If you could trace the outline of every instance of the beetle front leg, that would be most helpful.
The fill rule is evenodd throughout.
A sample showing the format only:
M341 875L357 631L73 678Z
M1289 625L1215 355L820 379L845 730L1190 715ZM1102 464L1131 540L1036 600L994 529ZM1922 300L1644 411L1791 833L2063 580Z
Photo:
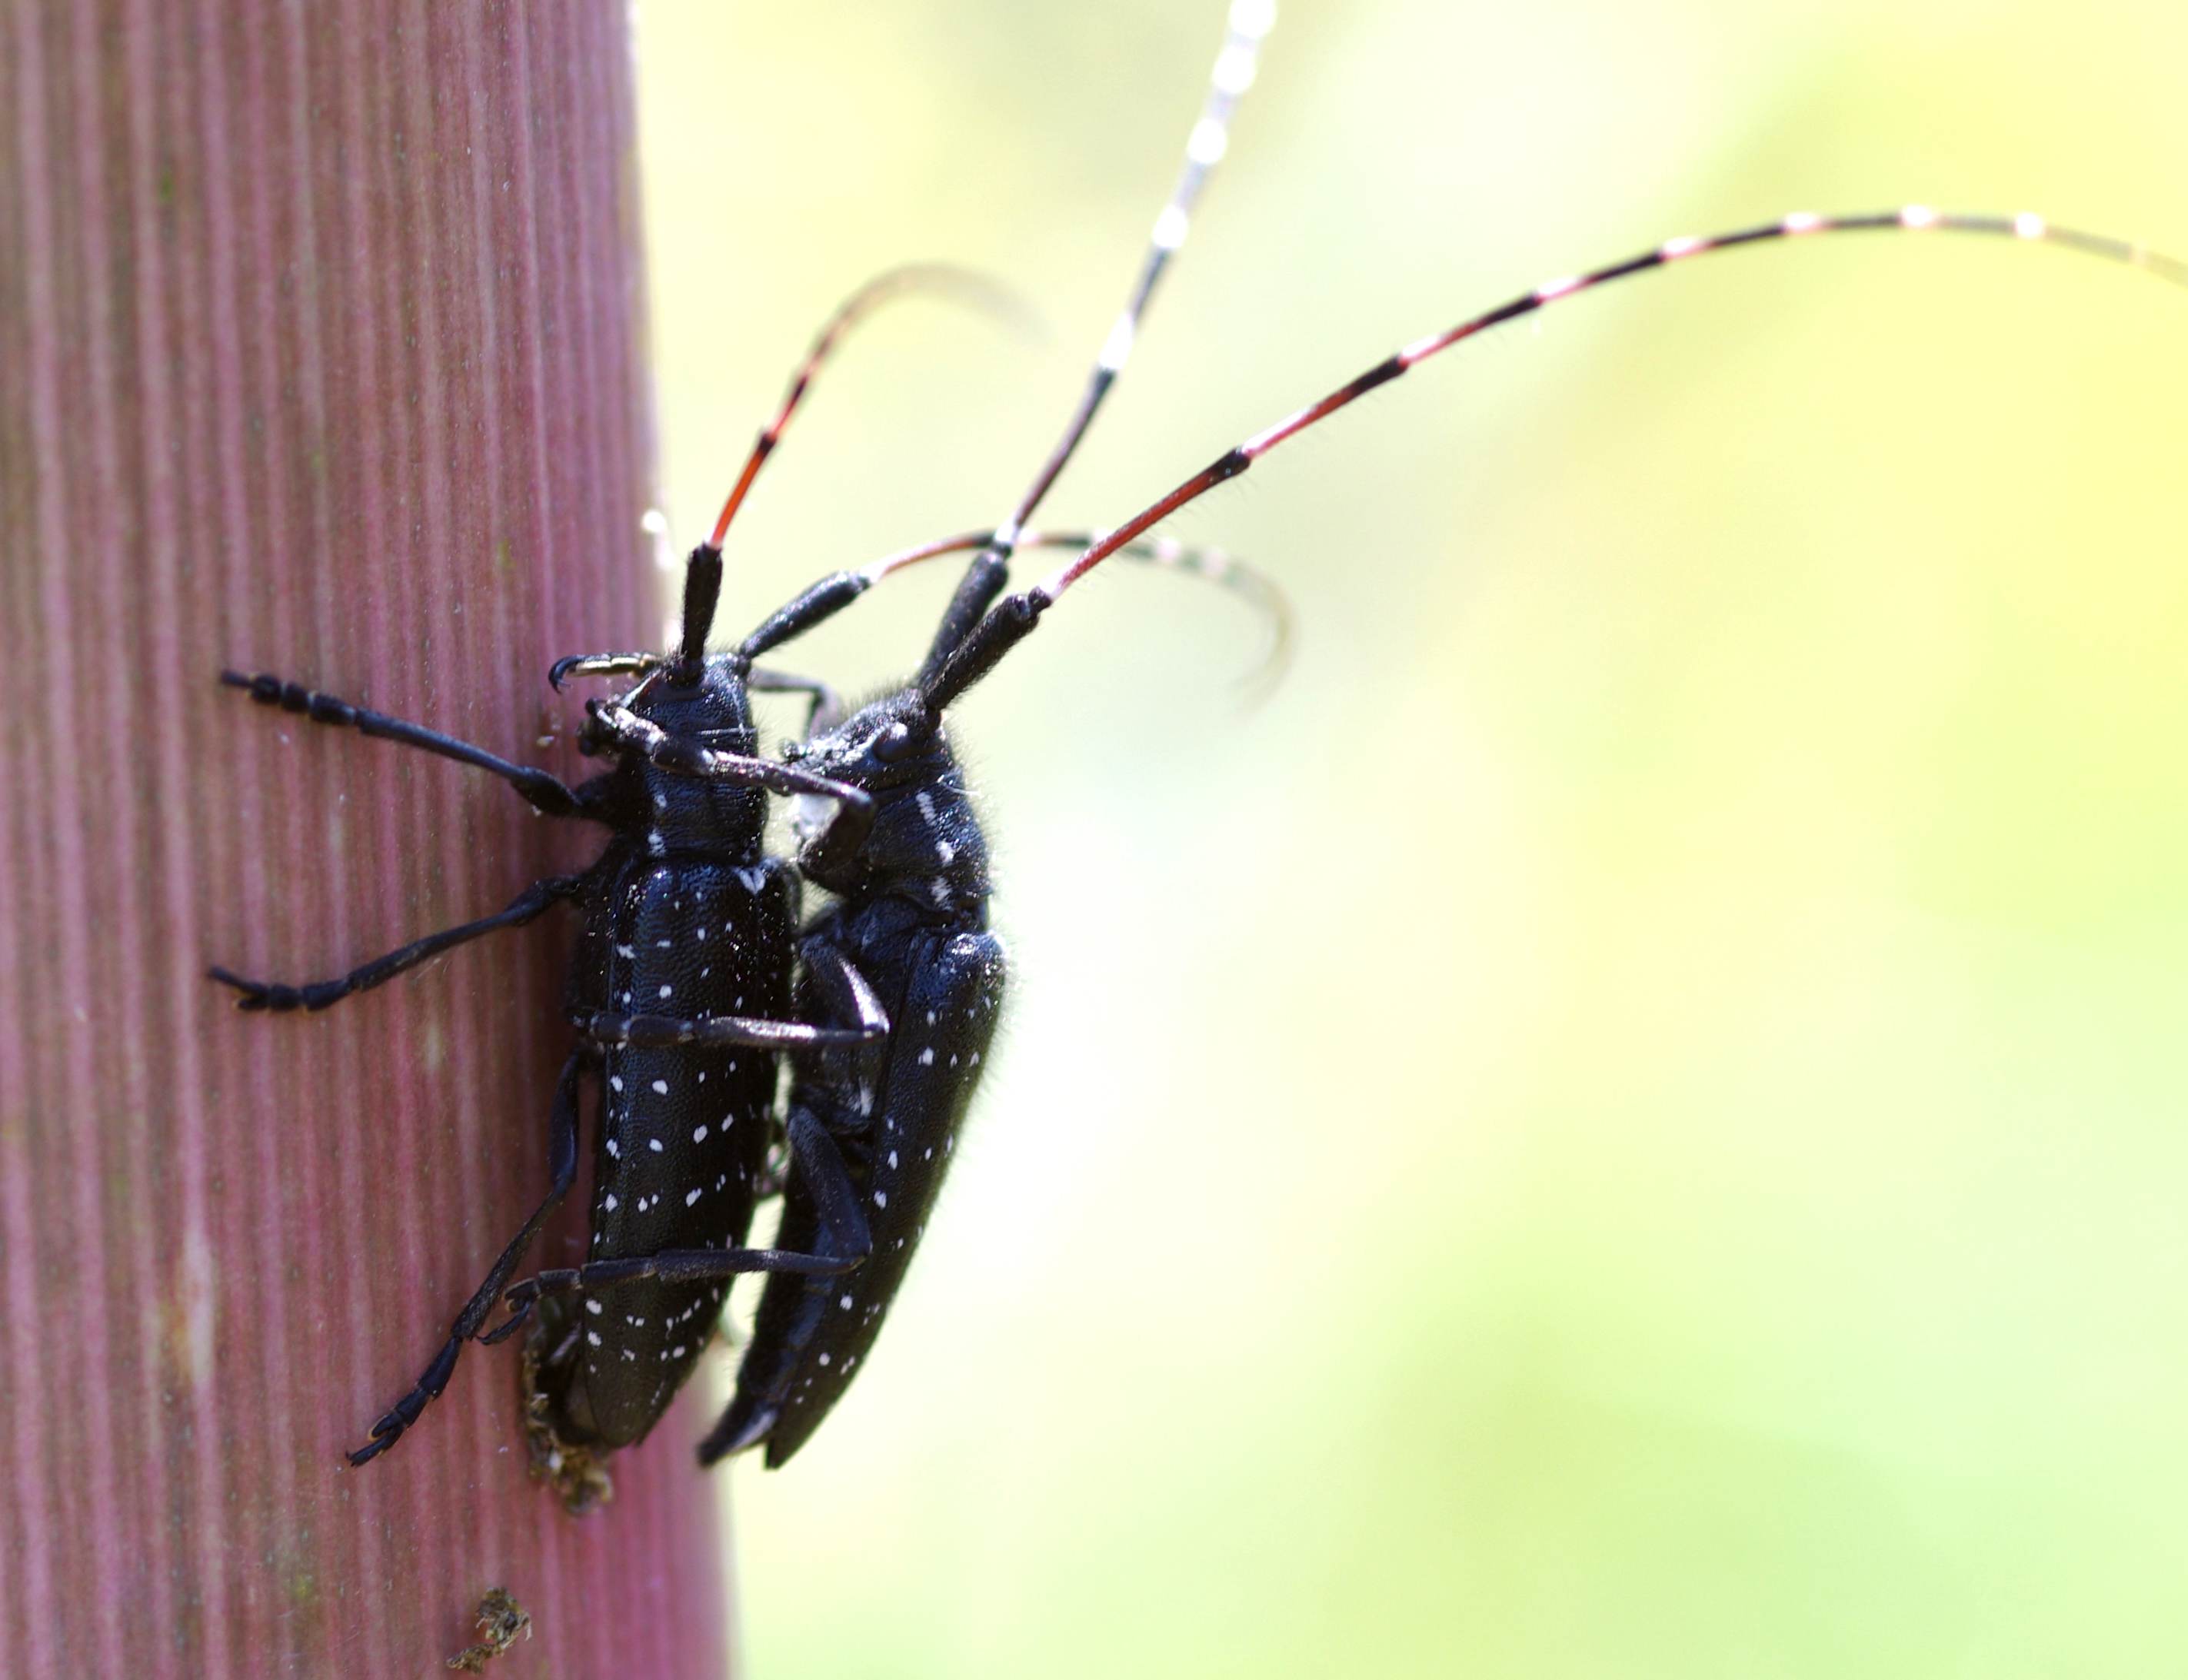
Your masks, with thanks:
M270 674L222 671L222 684L246 691L255 702L303 716L312 722L353 728L369 736L392 741L485 770L505 781L540 812L552 815L593 815L591 806L586 799L546 770L516 764L485 749L440 732L367 709Z
M835 800L840 808L832 826L843 832L847 846L861 844L871 826L874 804L871 795L860 788L772 760L708 748L668 732L617 702L589 701L582 743L594 751L616 751L639 757L654 767L692 779L760 789L779 794L817 796Z
M559 692L571 676L646 674L666 667L670 662L667 657L655 652L614 652L568 657L557 660L549 669L550 686Z
M750 692L792 693L807 696L810 701L804 733L809 736L839 723L847 713L840 693L824 681L763 668L753 668L747 675L747 686Z
M410 1390L374 1424L368 1444L346 1456L352 1467L362 1466L392 1446L446 1387L465 1342L477 1337L534 1236L567 1193L575 1178L578 1163L578 1086L588 1055L582 1049L568 1057L560 1076L551 1110L550 1142L550 1186L548 1194L505 1249L452 1325L448 1339Z

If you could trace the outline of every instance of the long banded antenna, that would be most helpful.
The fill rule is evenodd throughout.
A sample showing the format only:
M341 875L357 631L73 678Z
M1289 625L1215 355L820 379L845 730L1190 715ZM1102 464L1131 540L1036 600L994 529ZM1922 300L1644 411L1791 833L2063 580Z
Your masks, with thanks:
M1189 231L1192 214L1209 175L1227 150L1229 127L1238 102L1255 79L1260 47L1276 20L1274 0L1234 0L1228 14L1226 37L1215 65L1202 110L1188 136L1184 163L1169 200L1155 220L1148 248L1125 304L1109 330L1078 403L1061 436L1026 491L991 541L976 555L942 623L921 675L923 680L967 634L1007 582L1009 561L1022 539L1023 529L1070 459L1129 358L1156 284Z
M2060 246L2149 272L2177 285L2188 286L2188 264L2128 241L2050 223L2030 212L2005 216L1943 212L1916 205L1892 211L1838 217L1798 211L1778 221L1723 234L1674 239L1636 257L1549 282L1446 330L1408 344L1335 391L1249 438L1137 515L1114 529L1031 591L1045 606L1095 566L1180 508L1243 472L1268 451L1431 357L1493 327L1596 287L1711 252L1810 235L1883 230L1937 231L2003 237Z
M1244 472L1272 448L1436 354L1488 330L1596 287L1712 252L1803 236L1885 230L1935 231L2010 238L2025 243L2052 245L2147 272L2188 289L2188 264L2130 241L2050 223L2030 211L2010 216L1945 212L1917 205L1892 211L1841 216L1796 212L1778 221L1722 234L1673 239L1636 257L1550 281L1447 330L1408 344L1326 396L1247 439L1120 525L1035 587L999 602L932 674L922 674L921 686L930 707L939 711L982 677L1039 622L1040 615L1079 578L1174 512Z
M945 264L922 263L892 268L868 281L842 302L825 323L792 377L776 413L759 434L702 548L719 550L733 518L817 374L847 331L884 302L907 293L931 293L967 302L989 313L1023 320L1029 314L1023 303L997 281L977 272Z

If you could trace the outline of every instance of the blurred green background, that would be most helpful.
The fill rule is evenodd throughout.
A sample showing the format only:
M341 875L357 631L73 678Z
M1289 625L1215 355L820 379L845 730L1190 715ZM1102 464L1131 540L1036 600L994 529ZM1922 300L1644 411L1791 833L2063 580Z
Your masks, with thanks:
M1876 236L1719 257L1560 307L1430 364L1176 520L1171 533L1250 555L1292 593L1303 629L1289 679L1266 705L1241 705L1257 631L1236 600L1180 578L1109 567L963 708L959 734L987 797L1018 982L1006 1039L923 1255L868 1373L792 1468L730 1475L747 1652L763 1680L799 1675L2143 1676L2187 1667L2187 955L2186 296L2106 264L1993 242ZM1114 523L1238 439L1418 335L1540 280L1661 240L1806 208L2023 208L2188 250L2188 11L2166 3L1288 3L1203 212L1093 443L1046 510L1057 522ZM1062 7L967 0L729 8L690 0L638 11L664 499L679 549L699 533L820 315L870 273L919 257L987 266L1036 299L1053 331L1037 343L925 302L878 318L820 385L739 525L727 620L753 619L816 573L1001 515L1051 442L1139 258L1222 31L1216 0ZM877 684L916 657L956 568L898 581L798 650L798 667Z

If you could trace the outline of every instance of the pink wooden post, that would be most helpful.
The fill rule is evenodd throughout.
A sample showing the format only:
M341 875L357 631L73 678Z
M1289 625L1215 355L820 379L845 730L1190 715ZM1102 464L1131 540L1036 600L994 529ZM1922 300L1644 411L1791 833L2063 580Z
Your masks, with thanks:
M271 669L574 774L570 711L544 683L555 655L654 640L658 583L640 525L651 483L625 8L614 1L0 0L0 1670L11 1676L426 1675L466 1640L479 1596L506 1587L537 1625L495 1673L718 1677L729 1664L713 1486L689 1455L702 1422L687 1402L616 1469L614 1503L575 1521L526 1475L511 1348L467 1353L443 1401L382 1462L353 1472L341 1457L411 1380L492 1255L544 1187L545 1113L567 1035L555 1019L567 921L500 935L321 1017L242 1016L203 975L209 961L289 981L322 977L425 931L485 912L595 845L481 774L258 708L214 680L223 664ZM540 1257L577 1252L567 1221Z

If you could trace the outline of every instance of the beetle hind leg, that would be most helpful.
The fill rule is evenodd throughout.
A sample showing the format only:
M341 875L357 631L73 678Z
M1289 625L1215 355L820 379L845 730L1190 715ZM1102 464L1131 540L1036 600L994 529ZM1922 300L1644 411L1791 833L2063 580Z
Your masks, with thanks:
M465 1343L476 1338L536 1233L561 1201L575 1178L577 1170L578 1085L587 1057L582 1050L569 1057L560 1076L551 1112L550 1154L552 1181L547 1195L511 1239L451 1326L449 1335L411 1390L374 1423L367 1444L347 1455L351 1466L359 1468L393 1446L446 1387Z

